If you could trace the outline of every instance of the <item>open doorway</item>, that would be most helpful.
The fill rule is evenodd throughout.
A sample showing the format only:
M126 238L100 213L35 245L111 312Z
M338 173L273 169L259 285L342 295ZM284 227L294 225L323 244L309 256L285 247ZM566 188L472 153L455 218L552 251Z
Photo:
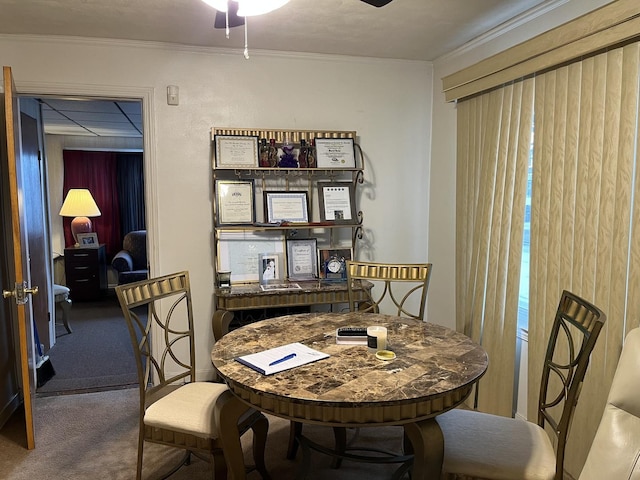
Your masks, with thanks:
M143 110L142 100L117 98L34 96L41 106L45 144L44 162L47 172L45 194L48 198L51 242L53 253L53 284L69 286L65 264L65 254L73 244L63 226L66 220L58 214L68 188L65 177L65 164L71 156L76 162L86 158L93 162L98 158L122 163L139 157L141 168L139 182L134 182L144 192L144 161ZM103 227L98 238L99 250L88 252L92 269L95 255L99 256L99 268L105 271L106 280L100 284L99 292L71 290L70 295L72 304L69 314L69 329L52 321L49 333L49 355L56 373L48 382L37 389L38 395L86 392L113 389L136 382L135 367L127 331L113 289L118 282L118 275L111 266L111 260L122 246L122 240L129 229L146 230L146 224L118 229L117 239L111 238L108 248L104 247L107 233ZM55 312L59 321L63 311L56 307ZM112 197L128 194L114 191Z

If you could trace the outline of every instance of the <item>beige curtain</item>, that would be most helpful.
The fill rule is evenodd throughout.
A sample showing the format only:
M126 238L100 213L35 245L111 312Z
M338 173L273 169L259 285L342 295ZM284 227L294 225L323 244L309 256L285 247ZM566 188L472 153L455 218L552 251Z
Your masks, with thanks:
M535 422L542 363L555 311L562 290L567 289L591 301L605 311L608 319L594 351L570 432L565 468L573 477L578 477L599 422L625 333L640 323L640 195L634 194L639 181L640 169L636 162L640 55L640 46L636 43L571 64L537 76L535 80L535 126L532 197L529 334L528 417Z
M490 365L478 388L477 397L477 408L483 411L511 416L513 404L512 394L514 373L519 284L528 164L530 150L534 85L531 79L512 84L458 103L457 174L457 211L456 270L457 328L483 345L489 354Z

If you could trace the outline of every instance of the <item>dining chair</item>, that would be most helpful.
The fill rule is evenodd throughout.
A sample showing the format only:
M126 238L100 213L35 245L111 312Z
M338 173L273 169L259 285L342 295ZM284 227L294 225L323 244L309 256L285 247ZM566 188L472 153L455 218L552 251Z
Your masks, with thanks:
M213 463L212 473L215 480L226 479L228 466L235 472L245 472L240 436L249 429L253 430L253 452L256 469L265 480L269 478L264 461L264 453L269 423L264 415L244 404L232 394L224 384L195 380L194 325L189 274L184 271L177 273L118 286L115 290L127 324L135 355L140 395L139 402L139 434L136 479L142 479L144 443L150 442L171 446L185 450L185 454L177 465L162 478L166 478L190 461L192 453Z
M537 409L538 413L537 423L506 417L457 408L436 417L444 437L444 447L443 478L470 478L488 480L562 480L567 436L568 432L589 363L590 356L607 316L596 306L568 291L563 291L552 327L544 361ZM555 451L550 436L555 435Z
M380 313L381 309L389 308L389 314L423 320L426 304L426 300L432 268L432 263L406 264L377 263L348 260L346 264L347 282L349 306L349 311ZM302 424L298 422L291 422L287 458L294 458L297 451L297 443L296 438L302 433ZM334 427L335 450L339 455L347 450L347 429L343 427ZM364 301L356 301L356 283L365 280L374 284L370 290L361 289L367 293L368 298ZM341 464L341 459L338 455L333 462L333 467L338 469Z
M640 328L634 328L626 336L602 417L580 476L578 480L596 480L609 479L640 480L640 396L637 389L640 384Z
M350 311L373 312L378 313L388 305L391 314L423 320L429 283L432 269L432 263L408 264L396 264L364 262L348 260L347 265L347 285ZM368 301L362 302L356 302L355 288L356 282L367 280L375 285L368 292ZM414 304L419 305L414 310Z

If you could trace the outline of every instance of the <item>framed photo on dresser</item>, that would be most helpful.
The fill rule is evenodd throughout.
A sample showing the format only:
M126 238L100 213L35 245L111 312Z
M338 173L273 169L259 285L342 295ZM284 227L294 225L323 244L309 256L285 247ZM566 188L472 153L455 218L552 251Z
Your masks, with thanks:
M99 244L98 240L97 233L93 232L94 233L79 233L77 236L77 242L81 248L99 248Z

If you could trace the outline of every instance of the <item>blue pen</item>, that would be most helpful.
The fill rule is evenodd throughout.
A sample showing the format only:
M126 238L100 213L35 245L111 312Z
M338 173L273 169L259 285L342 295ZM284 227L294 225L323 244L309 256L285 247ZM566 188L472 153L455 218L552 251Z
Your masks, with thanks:
M275 365L291 359L295 357L296 357L296 353L292 353L287 355L286 356L274 361L270 363L269 362L269 366L273 366Z

